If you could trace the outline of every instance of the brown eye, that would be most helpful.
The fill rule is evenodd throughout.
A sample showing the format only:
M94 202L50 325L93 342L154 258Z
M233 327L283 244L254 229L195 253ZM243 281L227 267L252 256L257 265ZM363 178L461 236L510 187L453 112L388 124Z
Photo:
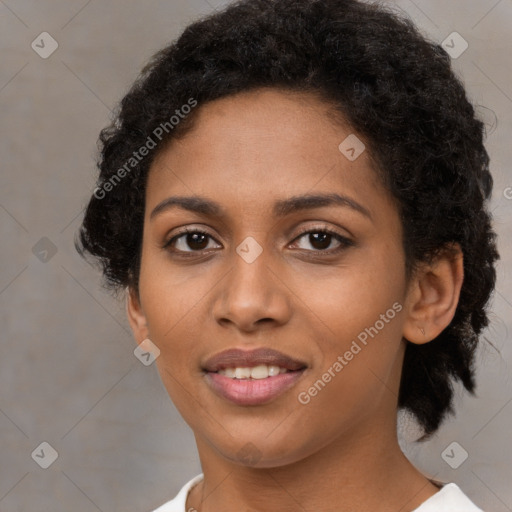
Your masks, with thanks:
M164 246L164 248L169 248L174 252L198 252L209 248L209 242L214 239L207 233L196 229L192 230L188 230L171 238Z
M309 233L309 241L315 249L323 250L327 249L330 245L332 241L333 236L331 234L323 232L324 233Z
M200 233L188 233L185 235L185 242L187 246L194 250L200 250L205 249L208 244L208 235Z
M335 232L325 228L318 229L310 229L305 231L295 239L294 245L298 245L299 248L306 250L309 252L315 252L333 254L355 244L351 240ZM331 247L334 241L336 245ZM308 244L312 249L308 248Z

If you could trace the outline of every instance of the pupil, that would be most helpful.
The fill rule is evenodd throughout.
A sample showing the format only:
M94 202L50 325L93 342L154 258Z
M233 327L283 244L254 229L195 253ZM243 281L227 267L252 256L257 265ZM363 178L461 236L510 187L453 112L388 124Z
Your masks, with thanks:
M205 246L206 248L207 243L206 239L206 235L199 233L193 233L187 235L187 243L191 249L204 249Z
M329 247L330 243L330 239L331 235L327 233L312 233L314 234L310 234L310 241L312 244L312 246L318 249L325 249ZM317 247L319 243L320 247Z

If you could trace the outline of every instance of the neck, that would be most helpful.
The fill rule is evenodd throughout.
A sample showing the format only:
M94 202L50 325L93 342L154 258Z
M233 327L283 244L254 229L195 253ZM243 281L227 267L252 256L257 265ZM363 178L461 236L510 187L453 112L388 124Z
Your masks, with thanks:
M192 508L200 512L254 510L268 510L269 504L274 508L283 512L302 510L321 510L327 512L345 510L392 512L411 512L439 490L409 462L400 449L396 433L396 416L388 417L388 421L372 419L362 422L321 449L295 462L275 467L246 467L220 456L207 442L195 436L205 478L190 492L186 510Z

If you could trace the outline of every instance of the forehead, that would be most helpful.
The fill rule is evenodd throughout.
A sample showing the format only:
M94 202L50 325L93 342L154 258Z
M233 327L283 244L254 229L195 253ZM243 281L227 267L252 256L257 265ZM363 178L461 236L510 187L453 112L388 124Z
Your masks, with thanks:
M370 203L368 209L382 201L386 203L390 200L375 171L361 137L357 137L349 125L333 115L333 107L313 95L272 89L261 89L231 96L200 105L193 127L183 138L174 140L157 156L151 168L147 188L147 204L149 209L170 194L214 196L228 202L235 199L246 207L306 193L324 192L338 192Z

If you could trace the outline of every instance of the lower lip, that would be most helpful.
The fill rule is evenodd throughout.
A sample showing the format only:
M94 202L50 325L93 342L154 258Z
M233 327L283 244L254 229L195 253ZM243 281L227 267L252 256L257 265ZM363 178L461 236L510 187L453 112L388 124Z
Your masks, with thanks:
M257 405L269 402L296 384L303 374L304 370L292 371L263 379L233 379L217 373L207 372L205 376L207 382L217 394L231 401L238 405Z

